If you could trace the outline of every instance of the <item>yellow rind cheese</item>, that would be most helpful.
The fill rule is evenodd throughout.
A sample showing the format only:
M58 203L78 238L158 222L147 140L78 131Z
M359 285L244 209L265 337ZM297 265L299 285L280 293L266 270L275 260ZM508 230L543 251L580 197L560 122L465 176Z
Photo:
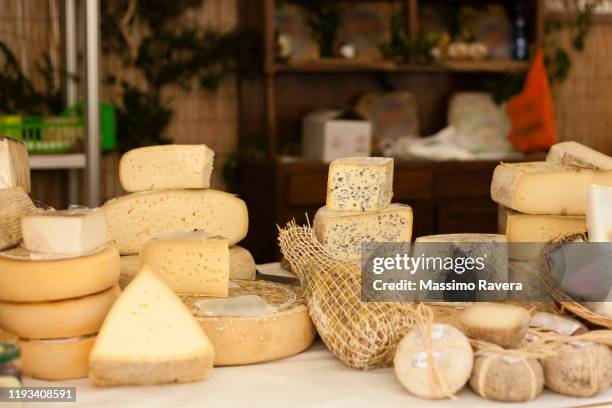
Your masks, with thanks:
M21 352L21 365L22 371L25 376L46 380L65 380L82 378L87 377L89 369L89 355L96 339L95 335L89 336L47 340L20 340L19 345Z

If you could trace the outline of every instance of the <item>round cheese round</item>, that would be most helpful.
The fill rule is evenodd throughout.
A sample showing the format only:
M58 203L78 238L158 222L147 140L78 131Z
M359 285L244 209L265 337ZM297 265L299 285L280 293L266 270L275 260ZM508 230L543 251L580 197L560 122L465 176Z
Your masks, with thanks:
M35 302L21 303L0 301L0 327L25 339L53 339L88 335L98 332L110 308L120 293L120 288L116 285L109 289L95 294L73 299L45 302Z
M22 371L25 376L47 380L66 380L87 377L89 369L89 354L95 342L96 336L92 335L90 336L48 340L20 340L19 344L21 351L21 365Z
M258 363L283 358L302 352L312 344L316 333L299 289L293 287L265 281L236 280L230 283L229 296L225 298L215 298L186 295L181 297L192 311L214 346L215 352L214 366L241 365Z
M89 255L81 257L62 259L47 259L43 260L25 259L13 257L8 253L0 253L0 300L16 302L39 302L75 298L99 292L108 289L117 283L120 274L119 257L117 250L111 247L107 247L99 251Z

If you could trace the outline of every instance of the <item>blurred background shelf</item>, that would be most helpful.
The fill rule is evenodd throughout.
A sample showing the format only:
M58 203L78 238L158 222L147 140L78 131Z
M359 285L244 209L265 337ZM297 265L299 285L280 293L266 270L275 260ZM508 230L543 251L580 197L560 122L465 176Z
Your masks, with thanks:
M83 153L77 153L73 154L60 154L38 155L29 155L30 167L33 170L64 169L84 169L86 166L86 155Z

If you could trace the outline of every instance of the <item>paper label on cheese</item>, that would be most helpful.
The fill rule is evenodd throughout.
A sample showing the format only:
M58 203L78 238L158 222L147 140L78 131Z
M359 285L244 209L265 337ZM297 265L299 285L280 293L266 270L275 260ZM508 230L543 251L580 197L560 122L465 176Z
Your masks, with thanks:
M264 316L276 313L278 312L278 308L265 302L259 295L244 295L223 299L203 299L193 304L198 308L194 313L198 316Z

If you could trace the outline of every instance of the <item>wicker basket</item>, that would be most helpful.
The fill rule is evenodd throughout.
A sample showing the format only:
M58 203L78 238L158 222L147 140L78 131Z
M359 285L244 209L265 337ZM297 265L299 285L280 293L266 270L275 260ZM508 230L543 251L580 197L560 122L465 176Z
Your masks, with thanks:
M550 295L555 301L555 307L558 312L573 315L594 325L612 329L612 319L593 312L581 304L575 301L567 294L562 289L556 281L552 278L551 271L551 267L549 254L566 243L577 242L588 242L588 235L586 229L582 229L566 233L551 241L550 246L542 256L544 264L544 271L543 278L550 290Z

